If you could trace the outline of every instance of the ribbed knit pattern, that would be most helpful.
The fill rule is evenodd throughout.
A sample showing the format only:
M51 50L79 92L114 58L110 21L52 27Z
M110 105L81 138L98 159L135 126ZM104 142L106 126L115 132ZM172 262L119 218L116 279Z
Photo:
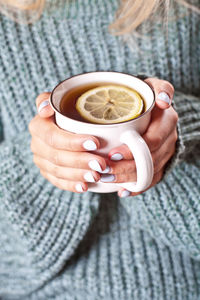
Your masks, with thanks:
M200 21L198 15L176 4L172 1L168 34L164 34L163 28L158 22L154 24L147 38L138 41L137 47L129 40L129 45L119 38L108 33L108 26L112 21L118 5L118 0L74 0L66 5L62 0L57 1L47 0L48 8L39 21L32 25L19 25L0 14L0 192L0 300L7 300L123 300L198 300L200 296L200 155L198 147L200 140ZM100 194L90 193L78 194L60 190L44 179L33 162L30 147L29 123L36 113L35 99L38 94L44 91L50 91L60 81L68 77L79 73L99 70L112 70L135 74L142 73L171 81L175 88L174 105L179 115L179 137L176 153L168 167L167 176L155 187L136 197L119 199L116 193L108 194ZM142 33L150 26L145 23L142 27ZM197 6L199 0L189 1Z

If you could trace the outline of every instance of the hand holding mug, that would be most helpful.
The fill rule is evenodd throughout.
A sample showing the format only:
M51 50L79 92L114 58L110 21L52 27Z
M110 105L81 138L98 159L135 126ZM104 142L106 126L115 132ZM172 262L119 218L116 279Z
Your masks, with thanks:
M151 121L147 130L143 136L143 138L147 144L151 152L154 168L154 175L152 183L149 187L150 188L158 183L162 178L165 167L167 163L173 155L175 151L175 147L177 139L177 126L178 116L175 110L170 106L174 93L174 88L169 82L155 78L149 78L145 80L154 90L156 97L156 107L152 110ZM126 145L123 145L119 147L111 150L109 154L110 164L113 174L115 174L115 182L134 181L136 180L136 167L131 153ZM119 196L124 197L132 196L142 193L132 193L124 189L120 189L118 192ZM163 96L165 101L162 100Z
M94 143L97 149L100 147L98 139L93 136L86 136L69 133L59 128L55 125L51 116L54 113L49 105L48 100L49 94L45 93L37 98L37 105L39 109L39 114L31 123L30 130L33 137L32 142L32 148L34 155L34 160L37 166L40 168L41 172L47 179L60 188L76 192L87 191L87 178L91 182L92 180L97 181L100 179L100 170L106 169L106 159L98 155L90 153L86 153L87 150L83 146L84 141L89 141L90 146ZM115 165L130 163L130 153L122 151L125 161L114 163ZM92 171L88 164L91 161L97 161L101 169L97 171ZM156 91L163 81L159 80L153 82L151 78L153 88ZM132 180L135 175L132 178L133 173L130 166L131 176L127 174L126 182L128 178ZM170 105L160 101L162 108L166 108ZM122 182L119 178L114 181L117 182ZM163 137L165 136L165 132L168 136L170 133L165 131ZM134 167L134 163L131 162L133 170ZM158 123L162 120L158 118ZM118 170L113 167L113 171ZM167 93L168 91L164 88L162 92L166 90ZM52 141L53 132L55 133ZM159 106L159 100L156 105ZM68 159L66 162L66 155ZM171 94L168 93L172 97Z
M80 135L71 133L58 128L54 121L54 112L49 104L49 100L50 93L42 93L37 97L36 102L39 114L33 118L29 125L29 130L32 136L31 147L34 162L40 170L40 173L50 182L55 186L61 189L79 193L87 191L88 187L87 182L95 182L99 180L100 176L99 172L93 170L95 167L105 171L106 165L106 161L103 157L93 154L92 150L97 150L100 146L98 139L90 135Z

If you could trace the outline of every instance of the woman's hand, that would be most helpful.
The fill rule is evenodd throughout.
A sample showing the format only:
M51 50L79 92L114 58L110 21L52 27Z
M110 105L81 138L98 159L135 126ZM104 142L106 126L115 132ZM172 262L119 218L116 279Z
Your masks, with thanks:
M54 121L54 113L49 104L48 99L51 93L42 93L36 100L36 104L39 112L29 124L29 129L32 136L31 149L33 153L33 158L35 163L39 168L42 175L55 186L61 189L76 192L85 192L88 188L87 182L94 182L98 181L103 170L106 172L106 162L104 158L89 152L98 149L100 146L98 139L94 136L74 134L57 127Z
M151 122L143 137L147 144L151 152L154 166L154 175L152 183L149 188L157 184L162 178L166 164L173 155L175 151L175 146L177 139L177 132L176 128L178 116L175 110L170 106L174 91L173 87L169 82L155 78L148 78L146 81L154 90L156 97L156 105L152 112ZM104 182L114 182L118 183L123 182L132 182L136 181L136 167L131 153L126 145L121 146L111 150L109 154L109 160L107 164L110 166L111 170L108 175L102 175L100 180ZM121 197L133 196L141 193L132 193L122 188L121 188L118 193Z

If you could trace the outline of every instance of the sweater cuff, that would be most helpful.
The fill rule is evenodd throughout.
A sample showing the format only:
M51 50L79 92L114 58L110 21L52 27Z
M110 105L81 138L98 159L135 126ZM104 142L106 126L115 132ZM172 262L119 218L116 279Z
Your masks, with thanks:
M179 92L175 92L174 97L173 108L177 111L179 118L177 125L178 139L176 145L176 149L175 153L172 158L168 163L165 170L164 177L169 174L169 173L177 164L181 162L186 155L191 151L200 140L200 108L199 104L200 98L192 95L186 95Z
M176 91L174 98L174 107L176 111L177 111L179 116L180 134L183 144L187 143L189 141L198 142L200 139L200 104L199 106L200 101L200 97L195 96L191 95L187 95L177 92ZM188 145L189 149L188 150L192 149L193 145Z

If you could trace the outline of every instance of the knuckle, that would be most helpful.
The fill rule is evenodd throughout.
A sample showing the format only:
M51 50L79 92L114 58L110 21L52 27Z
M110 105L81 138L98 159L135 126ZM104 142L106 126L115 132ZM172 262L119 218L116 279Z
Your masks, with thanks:
M161 80L162 82L163 87L164 87L170 90L170 92L174 93L174 87L169 81L165 80Z
M152 184L153 182L153 186L154 185L160 182L162 178L163 174L163 171L161 171L157 172L154 176Z
M170 89L171 93L174 93L174 87L171 83L167 81L168 88Z
M178 133L176 129L174 132L174 141L176 142L178 138Z
M35 103L36 101L36 105L38 105L42 97L43 97L43 93L39 94L36 98Z
M30 133L32 136L37 134L37 133L39 126L40 126L38 120L39 122L40 118L39 115L37 115L29 122L28 127L28 129Z
M150 149L153 151L155 151L158 147L159 149L159 147L162 143L163 140L161 135L157 135L155 136L154 137L151 141L150 145Z
M175 110L174 112L173 117L173 119L175 123L175 125L178 121L178 117L179 119L178 114Z

